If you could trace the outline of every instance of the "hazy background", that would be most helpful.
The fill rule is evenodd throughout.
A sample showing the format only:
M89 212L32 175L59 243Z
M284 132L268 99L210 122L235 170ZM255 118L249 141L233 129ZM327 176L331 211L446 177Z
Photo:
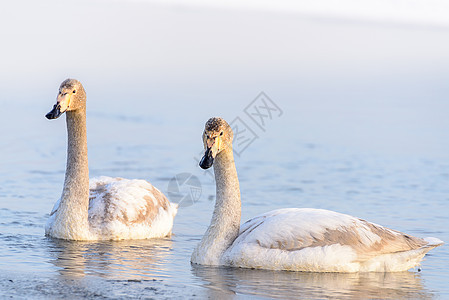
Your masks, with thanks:
M393 150L402 154L418 152L427 155L446 155L449 144L449 100L449 20L449 8L445 1L342 1L337 4L332 1L280 1L275 4L269 1L219 2L212 4L200 1L19 1L2 2L0 11L0 101L3 112L16 113L24 106L36 106L44 112L50 108L60 82L67 77L77 78L84 83L89 97L89 113L99 113L121 107L122 114L130 118L164 114L165 122L172 124L185 123L202 125L209 116L225 114L225 107L233 107L235 113L223 117L234 118L260 91L264 91L286 111L283 126L295 126L294 134L309 142L324 142L322 138L346 147L363 147L367 150ZM10 123L1 123L3 130L31 130L21 127L20 115ZM168 136L179 136L179 129L162 124L157 130L164 130ZM151 102L151 112L139 110L138 101ZM36 121L45 122L40 114ZM176 112L184 112L182 120ZM95 139L89 131L89 138Z
M430 298L434 296L449 297L448 286L449 252L445 245L426 257L423 272L412 271L387 277L354 277L230 270L194 269L189 262L190 253L209 224L216 187L210 177L198 168L198 158L202 148L201 136L204 124L210 116L221 116L231 121L238 116L253 129L259 138L236 159L242 194L242 221L263 212L282 207L313 207L330 209L350 214L418 236L434 236L449 242L448 196L449 192L449 5L446 1L420 0L213 1L18 1L0 2L0 271L0 296L56 297L101 295L108 297L154 295L146 288L164 286L164 296L192 294L214 296L213 291L243 295L258 295L285 298L300 291L307 298L343 297ZM168 180L178 173L186 172L196 174L202 183L202 196L195 205L180 209L173 230L175 234L170 240L115 243L59 243L44 237L43 226L54 203L60 195L64 177L66 153L65 117L50 122L43 117L54 105L59 85L66 77L78 78L87 90L89 163L90 176L105 175L148 179L166 194ZM244 109L263 90L283 111L283 115L268 122L264 133L245 115ZM127 282L131 278L157 278L157 283ZM112 279L126 279L118 287ZM75 293L71 286L80 284Z

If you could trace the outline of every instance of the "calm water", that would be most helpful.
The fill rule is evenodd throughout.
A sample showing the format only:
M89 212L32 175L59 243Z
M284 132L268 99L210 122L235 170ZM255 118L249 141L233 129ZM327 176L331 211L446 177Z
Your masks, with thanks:
M249 296L277 298L449 298L449 251L446 245L433 250L424 260L421 270L388 274L315 274L191 266L189 262L191 252L209 224L214 202L215 186L210 174L199 169L197 159L202 148L201 135L205 121L211 116L220 115L232 122L237 116L253 131L255 140L236 157L243 202L242 221L263 212L282 207L306 207L325 208L357 216L419 237L434 236L449 242L449 186L448 53L447 30L357 23L261 13L165 7L140 3L113 2L107 11L102 11L103 2L73 6L49 1L39 3L24 1L25 9L16 20L4 18L12 30L1 33L7 47L1 58L3 65L0 99L1 114L0 125L0 297L35 298L119 298L127 296L138 298L245 298ZM180 208L171 239L111 242L69 242L45 238L43 226L54 203L60 195L64 178L66 151L65 116L52 122L43 118L54 103L59 83L67 76L77 77L84 83L88 96L88 130L90 177L103 175L147 179L166 194L169 180L179 173L191 173L199 178L202 196L193 205ZM265 91L283 112L277 113L260 128L243 111L261 91ZM80 41L63 50L56 42L74 42L79 37ZM60 12L69 7L75 12L69 16ZM67 17L70 22L63 27L57 26ZM74 25L81 15L85 25ZM32 40L34 47L23 47ZM183 186L182 193L191 191ZM42 14L32 14L37 8Z

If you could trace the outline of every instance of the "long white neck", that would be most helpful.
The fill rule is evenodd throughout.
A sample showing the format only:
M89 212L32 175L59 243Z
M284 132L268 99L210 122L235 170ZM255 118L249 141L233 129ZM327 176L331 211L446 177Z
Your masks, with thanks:
M239 183L235 166L232 148L228 148L217 155L214 162L214 169L216 184L216 201L212 219L210 225L199 244L192 255L191 261L194 263L212 265L219 265L221 256L233 243L239 233L241 214L241 205Z
M89 231L88 218L89 192L89 178L86 129L86 110L84 108L73 111L66 112L66 117L68 137L68 145L67 162L64 186L59 207L56 213L55 220L56 228L54 234L58 237L66 239L86 239Z

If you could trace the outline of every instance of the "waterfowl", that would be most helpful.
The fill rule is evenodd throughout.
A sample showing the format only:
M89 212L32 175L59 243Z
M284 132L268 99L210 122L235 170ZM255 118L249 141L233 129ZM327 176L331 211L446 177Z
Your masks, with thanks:
M177 209L177 205L170 203L166 197L160 191L145 180L132 180L120 178L101 177L89 180L86 126L86 93L81 83L74 79L67 79L60 84L56 103L51 111L45 117L49 119L56 119L66 112L66 118L68 138L68 146L66 172L62 195L55 205L46 224L45 231L46 235L57 238L71 240L111 240L156 238L170 236Z
M200 162L200 167L204 169L214 167L216 186L216 201L211 223L203 237L191 256L191 262L196 264L261 269L319 272L385 272L404 271L417 266L428 251L443 244L441 240L434 238L418 238L349 215L321 209L305 208L293 208L279 209L257 216L240 226L241 206L239 183L235 166L232 147L233 135L232 129L223 118L212 118L207 121L203 135L205 153Z

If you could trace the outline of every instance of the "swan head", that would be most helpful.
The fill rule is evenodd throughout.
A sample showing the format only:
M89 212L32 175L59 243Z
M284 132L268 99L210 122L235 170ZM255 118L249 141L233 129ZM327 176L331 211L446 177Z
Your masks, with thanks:
M232 150L233 132L230 126L224 119L217 117L213 117L206 122L204 131L202 136L204 145L205 153L199 164L201 168L206 169L210 168L213 164L215 158L218 154L227 149Z
M47 115L46 113L46 118L51 119L56 119L60 116L67 111L73 111L85 107L86 101L86 96L85 91L82 85L78 80L74 79L66 79L60 85L56 103L51 111Z

